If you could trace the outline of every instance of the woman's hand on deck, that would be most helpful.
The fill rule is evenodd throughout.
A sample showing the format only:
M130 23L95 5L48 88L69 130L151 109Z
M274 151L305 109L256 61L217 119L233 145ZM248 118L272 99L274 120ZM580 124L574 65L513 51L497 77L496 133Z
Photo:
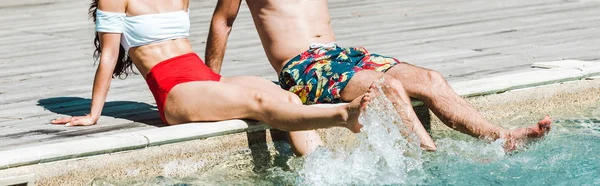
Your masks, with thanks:
M52 124L63 124L66 126L90 126L96 124L96 123L98 119L93 118L92 116L88 114L89 115L83 116L70 117L60 118L56 119L51 121Z

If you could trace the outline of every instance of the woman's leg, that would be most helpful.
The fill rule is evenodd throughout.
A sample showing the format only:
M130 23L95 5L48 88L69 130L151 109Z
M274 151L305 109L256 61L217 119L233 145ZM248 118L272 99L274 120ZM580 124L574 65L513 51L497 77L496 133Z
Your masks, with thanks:
M261 90L268 94L273 96L273 98L283 102L294 104L302 105L302 103L298 96L288 91L282 89L274 83L270 81L263 78L252 76L238 76L234 77L223 77L220 82L234 84L249 88L252 88ZM292 149L296 155L304 155L308 154L312 152L319 146L323 146L324 144L319 136L315 130L310 130L308 131L294 131L288 132L290 142L292 146Z
M264 122L274 128L287 131L291 131L306 130L338 126L345 127L355 132L359 132L362 126L358 122L358 117L361 111L370 99L369 95L362 96L347 105L334 108L317 108L283 102L273 99L273 96L257 89L253 89L229 83L203 81L201 82L189 82L180 84L172 88L167 98L165 106L165 116L167 121L172 124L175 124L198 121L217 121L231 119L252 119Z

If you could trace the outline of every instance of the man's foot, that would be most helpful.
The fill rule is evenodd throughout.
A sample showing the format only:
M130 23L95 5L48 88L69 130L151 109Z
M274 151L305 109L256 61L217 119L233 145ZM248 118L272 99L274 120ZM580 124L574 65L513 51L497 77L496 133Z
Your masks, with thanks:
M526 128L521 128L513 130L508 133L504 147L507 152L515 150L519 147L525 144L528 140L541 138L551 130L551 125L552 121L550 116L546 115L543 119L538 122L537 125Z
M359 97L355 99L347 105L346 106L346 110L348 114L348 118L346 123L346 127L350 130L355 133L359 133L362 126L358 121L358 119L361 113L366 110L367 105L371 100L371 90L370 90L362 96Z

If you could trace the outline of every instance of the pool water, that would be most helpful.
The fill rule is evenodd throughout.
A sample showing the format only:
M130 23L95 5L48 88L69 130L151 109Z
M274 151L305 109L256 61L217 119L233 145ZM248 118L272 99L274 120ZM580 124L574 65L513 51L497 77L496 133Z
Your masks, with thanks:
M507 155L501 152L500 146L473 141L469 142L446 139L437 140L438 152L425 155L426 162L423 166L427 173L427 177L424 182L425 185L600 185L600 147L600 122L582 122L590 119L582 120L556 120L552 132L543 140L530 145L528 149Z
M359 118L364 125L363 132L359 134L351 141L334 142L329 147L319 149L307 157L299 158L291 157L274 149L267 152L269 159L262 168L257 166L250 151L243 150L232 152L228 159L207 168L200 170L194 175L182 178L159 177L131 180L112 180L103 178L94 180L92 185L271 185L600 185L600 122L594 114L576 118L554 118L553 130L542 140L530 143L526 148L508 154L504 152L501 140L489 143L452 131L446 131L441 135L434 135L438 148L437 152L424 152L420 150L418 138L407 130L385 97L376 97L369 105L367 111ZM354 144L348 147L347 143Z

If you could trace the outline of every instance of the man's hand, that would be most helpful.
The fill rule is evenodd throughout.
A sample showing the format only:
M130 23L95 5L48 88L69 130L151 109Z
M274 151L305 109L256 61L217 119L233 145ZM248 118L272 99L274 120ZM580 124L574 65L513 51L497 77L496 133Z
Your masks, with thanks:
M70 117L60 118L56 119L51 121L52 124L63 124L66 126L88 126L95 125L98 119L97 118L93 118L92 116L88 114L89 115L83 116Z

